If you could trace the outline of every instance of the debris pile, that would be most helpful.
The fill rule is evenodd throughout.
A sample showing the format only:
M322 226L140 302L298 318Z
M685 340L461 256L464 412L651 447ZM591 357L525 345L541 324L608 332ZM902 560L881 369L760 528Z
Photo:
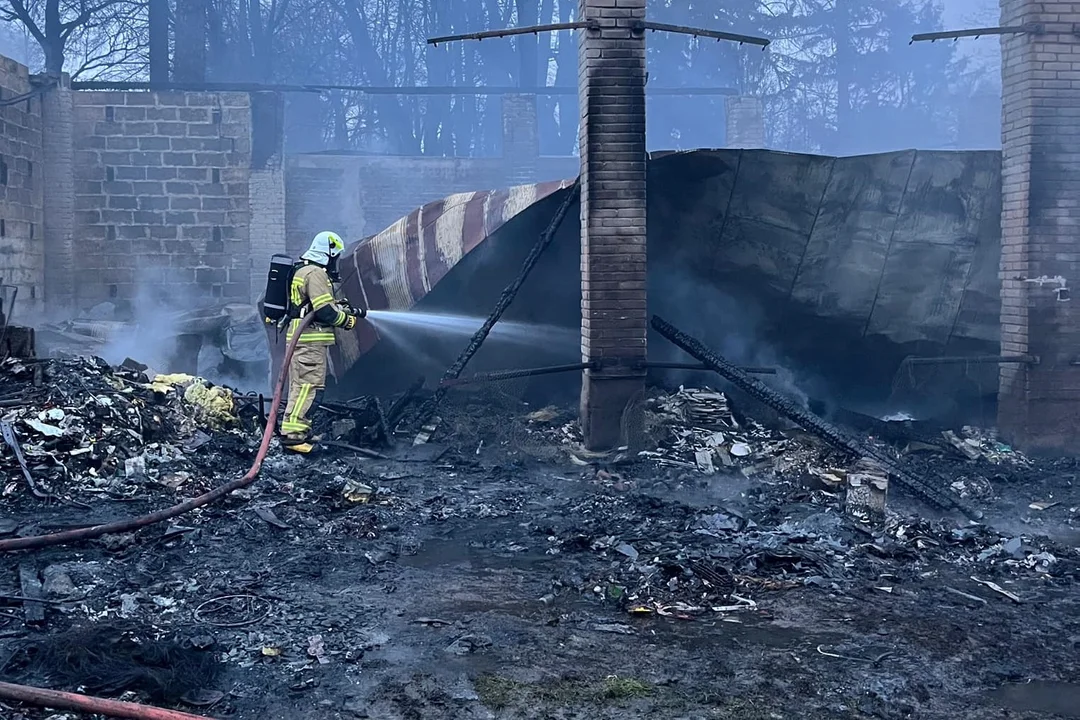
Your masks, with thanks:
M21 477L38 497L56 496L69 499L85 493L102 493L112 496L131 496L146 482L177 490L194 476L190 455L217 435L241 424L232 392L189 376L147 376L143 367L132 361L115 368L96 358L35 361L7 360L0 368L0 393L7 411L0 423L9 450L4 457L10 479L0 491L5 499L18 493Z
M651 398L647 404L652 437L658 449L640 451L639 457L654 459L661 465L698 469L710 475L720 467L730 468L739 467L749 474L775 464L777 459L795 450L795 444L779 432L768 429L751 419L737 420L725 394L709 389L690 389L683 387L675 394Z

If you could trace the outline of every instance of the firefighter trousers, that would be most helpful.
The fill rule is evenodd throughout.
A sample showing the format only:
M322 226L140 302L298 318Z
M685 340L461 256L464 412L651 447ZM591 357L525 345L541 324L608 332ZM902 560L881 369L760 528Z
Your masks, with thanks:
M328 362L328 347L324 345L310 345L302 342L297 344L288 369L289 386L287 403L281 426L281 433L286 441L299 443L308 439L311 431L310 412L315 403L317 393L325 388Z

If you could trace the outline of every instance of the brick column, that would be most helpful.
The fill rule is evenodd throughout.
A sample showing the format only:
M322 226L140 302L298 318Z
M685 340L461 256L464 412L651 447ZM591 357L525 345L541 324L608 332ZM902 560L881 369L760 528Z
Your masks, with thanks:
M1002 36L1002 159L1001 350L1004 355L1031 354L1041 359L1036 366L1003 365L1000 372L998 424L1005 438L1024 449L1075 450L1080 439L1080 364L1080 300L1070 296L1080 284L1080 137L1075 131L1076 112L1080 107L1080 39L1072 34L1073 22L1080 22L1080 2L1046 5L1054 14L1040 12L1044 3L1027 0L1001 0L1001 25L1009 26L1044 22L1046 33Z
M645 19L646 0L579 0L579 18L599 21L600 29L582 31L579 37L579 78L581 183L582 361L601 361L604 367L584 374L581 399L581 422L587 448L604 451L629 440L621 430L636 425L644 386L643 362L646 358L647 309L646 304L646 237L645 40L643 32L630 30L633 21Z
M75 212L74 161L74 124L73 93L68 76L64 75L57 79L58 85L42 95L43 182L43 202L45 210L43 224L45 303L48 314L64 313L73 309L75 292L74 234Z
M536 96L524 94L503 95L502 106L503 132L503 155L507 180L506 184L510 186L536 183L537 173L537 161L539 150Z
M726 132L725 141L727 148L746 148L750 149L761 148L765 147L765 132L763 103L760 98L752 96L732 96L725 99Z

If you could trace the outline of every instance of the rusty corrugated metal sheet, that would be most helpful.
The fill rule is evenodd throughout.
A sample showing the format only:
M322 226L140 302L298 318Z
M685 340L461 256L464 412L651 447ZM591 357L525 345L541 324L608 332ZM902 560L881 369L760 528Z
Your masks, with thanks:
M407 310L418 302L464 257L508 221L540 200L573 184L572 179L491 191L459 193L425 205L413 211L385 230L350 247L341 261L342 294L375 310ZM371 325L365 323L353 333L338 333L338 344L332 354L332 370L335 377L341 377L359 357L371 349L379 340Z

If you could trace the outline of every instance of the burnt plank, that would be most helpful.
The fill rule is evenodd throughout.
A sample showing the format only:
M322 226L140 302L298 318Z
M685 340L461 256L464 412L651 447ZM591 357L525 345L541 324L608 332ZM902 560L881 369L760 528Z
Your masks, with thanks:
M32 601L43 599L43 588L36 569L32 564L21 564L19 568L19 577L22 597L34 599L23 601L24 617L25 623L29 625L42 625L45 621L45 606L43 602Z

